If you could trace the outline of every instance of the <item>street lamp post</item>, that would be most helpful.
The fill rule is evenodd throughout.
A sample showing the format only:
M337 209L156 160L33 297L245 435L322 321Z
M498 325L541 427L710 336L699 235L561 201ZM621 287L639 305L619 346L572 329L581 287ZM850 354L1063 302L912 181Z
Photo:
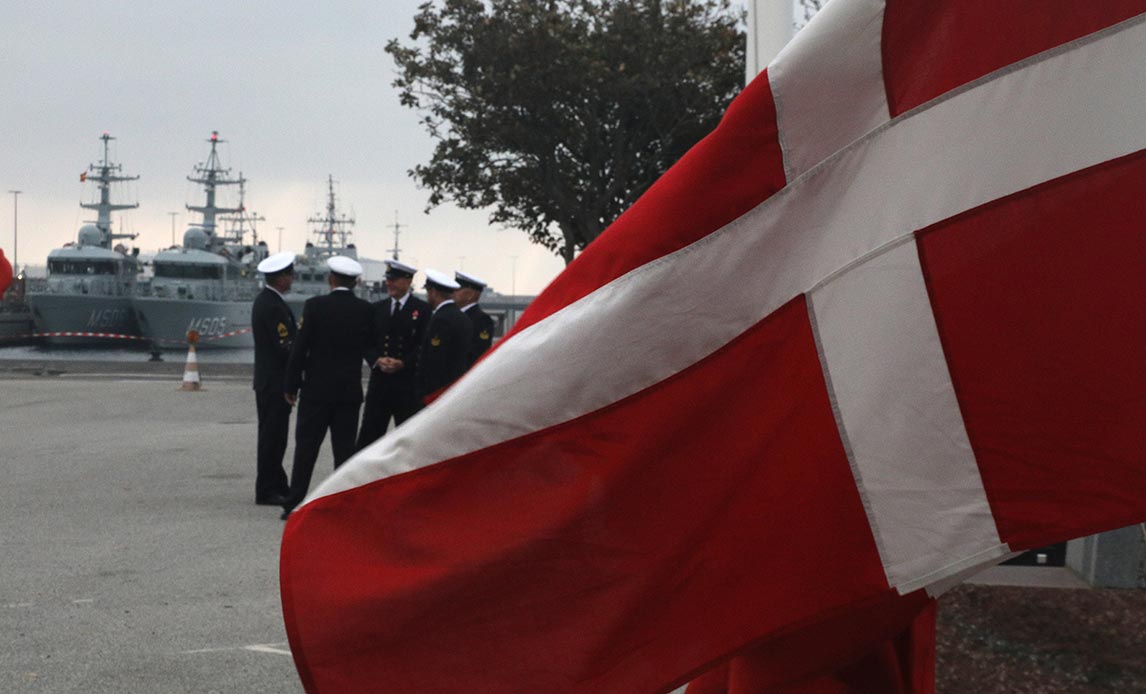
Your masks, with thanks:
M518 256L514 255L510 257L512 262L511 269L511 296L516 296L516 263Z
M13 223L13 261L14 273L19 274L18 252L18 197L16 197L24 191L16 190L7 191L12 194L14 202Z

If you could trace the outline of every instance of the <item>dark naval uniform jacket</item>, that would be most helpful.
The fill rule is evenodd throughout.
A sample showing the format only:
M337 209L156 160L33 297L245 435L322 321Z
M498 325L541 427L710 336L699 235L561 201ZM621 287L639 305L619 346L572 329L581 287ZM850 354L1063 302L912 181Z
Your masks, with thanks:
M305 302L301 324L287 366L284 391L293 395L302 389L302 397L327 402L348 402L361 403L363 397L361 375L363 352L369 346L372 315L372 305L347 290L335 290L328 294L310 298Z
M432 315L423 337L416 367L416 380L419 397L425 402L428 397L451 384L465 372L469 365L468 357L472 338L472 323L454 302L448 301L439 305Z
M359 409L363 399L362 382L362 354L369 344L372 305L349 290L336 288L328 294L310 298L305 302L299 332L288 361L284 390L292 396L301 388L296 427L296 444L288 497L283 505L286 515L301 503L307 494L315 463L325 434L329 429L335 469L354 454Z
M365 359L372 369L370 383L373 389L375 382L393 384L408 384L413 387L416 362L423 334L433 312L428 303L410 294L397 313L391 314L393 299L389 298L373 303L372 342L364 354ZM375 367L376 361L384 356L402 360L404 365L403 370L390 374L382 372Z
M467 356L468 363L467 368L473 365L492 345L494 326L493 318L483 311L479 304L475 303L465 308L462 312L471 320L472 330L472 335L470 347Z
M392 314L394 299L389 297L373 304L373 341L363 355L371 370L356 447L360 450L384 435L392 417L398 427L420 409L421 404L416 391L415 375L417 358L423 334L429 322L432 310L428 303L408 294L400 309ZM388 374L377 367L376 361L384 356L403 361L403 369Z
M297 333L295 318L292 311L280 294L266 286L256 297L253 303L251 317L251 327L255 350L253 387L255 391L272 393L277 397L281 397L288 358Z
M258 421L257 434L257 469L255 482L257 503L273 503L289 494L288 480L282 464L288 442L291 409L282 396L287 363L297 330L293 312L278 292L267 286L256 296L251 309L251 328L255 346L253 387L255 391Z

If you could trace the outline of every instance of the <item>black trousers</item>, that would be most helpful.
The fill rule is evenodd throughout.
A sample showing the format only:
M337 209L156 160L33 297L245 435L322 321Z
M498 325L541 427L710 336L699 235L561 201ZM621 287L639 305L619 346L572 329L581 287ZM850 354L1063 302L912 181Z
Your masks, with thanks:
M285 400L281 391L256 391L256 402L258 422L257 437L257 467L255 484L256 501L262 501L277 496L287 496L289 489L288 480L283 465L283 460L288 443L289 421L292 408Z
M372 443L386 433L392 416L397 427L420 410L420 404L414 392L413 378L399 378L376 373L372 373L365 398L361 425L358 436L356 449L361 450Z
M296 441L288 501L283 507L293 510L304 500L309 489L314 467L322 444L329 428L335 469L355 453L355 442L360 402L329 402L317 401L304 395L298 400L298 412L296 424Z

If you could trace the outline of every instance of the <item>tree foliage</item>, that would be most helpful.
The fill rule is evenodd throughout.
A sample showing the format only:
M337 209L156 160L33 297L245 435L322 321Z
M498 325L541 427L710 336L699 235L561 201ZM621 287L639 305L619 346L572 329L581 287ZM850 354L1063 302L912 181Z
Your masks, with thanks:
M435 0L421 5L408 45L392 39L386 48L398 67L397 87L403 104L419 111L422 123L437 143L431 160L409 172L430 193L430 207L448 200L464 208L491 209L491 222L527 232L531 239L570 261L696 142L714 128L744 79L743 13L725 0Z
M798 4L801 16L796 17L795 25L797 29L801 28L805 25L821 10L828 0L799 0Z

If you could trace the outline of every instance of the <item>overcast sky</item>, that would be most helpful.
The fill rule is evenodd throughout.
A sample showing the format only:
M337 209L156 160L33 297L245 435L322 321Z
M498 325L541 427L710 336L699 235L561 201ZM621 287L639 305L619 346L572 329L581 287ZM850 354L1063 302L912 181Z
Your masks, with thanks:
M490 227L484 211L465 211L446 204L424 214L427 192L417 188L406 172L429 159L434 144L418 125L416 112L400 106L392 83L395 67L383 48L391 37L407 41L420 0L239 0L229 3L182 0L0 0L0 199L0 248L23 265L44 265L47 252L75 239L79 226L95 214L78 206L94 199L95 186L79 182L79 174L102 157L101 134L113 135L112 159L141 180L115 186L116 201L141 203L138 209L114 214L115 229L139 234L134 243L146 254L172 244L172 221L177 242L188 224L200 220L184 206L203 203L202 189L186 180L195 164L206 161L211 130L219 130L224 164L248 178L246 207L264 217L258 229L273 251L282 248L299 252L310 236L306 218L324 211L327 175L333 175L340 206L356 218L356 240L361 257L383 259L393 247L395 214L402 227L402 260L448 272L459 268L483 278L501 293L537 293L564 267L560 260L515 230Z
M383 47L391 37L407 38L419 0L352 1L242 0L232 3L124 0L0 0L0 139L0 248L13 257L13 196L5 191L18 188L18 252L21 265L43 265L50 249L75 240L78 227L95 213L79 209L80 200L91 201L95 186L80 183L79 174L101 157L100 134L113 134L113 159L141 180L116 188L140 203L139 209L114 214L115 227L140 234L135 242L145 254L172 243L172 212L178 212L176 237L199 216L185 210L184 204L202 204L201 189L185 180L195 164L206 160L211 130L220 132L224 162L247 177L247 207L267 218L258 229L275 251L281 226L283 247L300 251L309 234L306 219L324 208L327 175L333 175L341 205L357 218L356 239L361 256L382 259L392 247L395 211L403 227L402 260L447 271L460 267L487 280L500 292L536 293L563 268L562 262L540 247L529 244L521 232L489 227L485 213L442 206L424 215L426 192L418 189L405 172L429 158L433 143L417 124L416 113L400 106L393 87L394 67Z

